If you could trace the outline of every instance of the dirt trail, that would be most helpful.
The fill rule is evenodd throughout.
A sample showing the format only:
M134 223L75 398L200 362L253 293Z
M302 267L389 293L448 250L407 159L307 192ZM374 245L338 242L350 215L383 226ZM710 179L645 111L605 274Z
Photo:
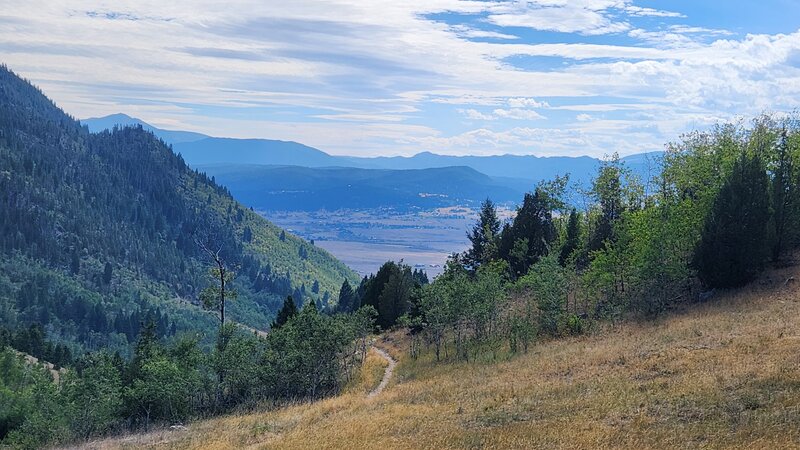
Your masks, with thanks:
M386 367L384 375L379 385L372 391L368 394L367 398L372 398L378 395L384 390L391 378L395 367L397 363L395 359L391 356L384 350L378 347L374 346L371 348L379 355L384 358L388 362L388 366Z

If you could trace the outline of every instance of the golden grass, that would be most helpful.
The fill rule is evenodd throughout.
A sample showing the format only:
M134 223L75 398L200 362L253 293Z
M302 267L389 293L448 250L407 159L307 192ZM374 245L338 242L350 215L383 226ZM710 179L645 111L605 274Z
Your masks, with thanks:
M800 293L797 283L782 283L798 269L785 269L772 272L747 289L717 296L711 303L693 306L655 322L609 325L591 335L540 343L528 353L498 362L434 364L430 352L414 362L409 359L398 336L382 343L400 361L390 386L376 398L365 399L366 381L341 396L311 404L302 404L271 412L221 418L191 424L186 431L142 436L134 441L109 440L93 448L139 447L215 449L244 448L308 449L313 448L383 449L518 448L800 448ZM377 362L369 359L364 380L375 381Z
M385 359L380 356L373 351L369 351L363 364L353 378L344 388L344 392L348 394L355 394L366 395L378 386L381 381L388 363Z

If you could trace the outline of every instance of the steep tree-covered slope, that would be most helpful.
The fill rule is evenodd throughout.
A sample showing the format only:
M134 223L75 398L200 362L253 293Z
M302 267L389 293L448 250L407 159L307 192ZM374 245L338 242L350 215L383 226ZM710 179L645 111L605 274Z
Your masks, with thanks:
M157 324L159 333L166 336L187 331L204 333L216 327L214 315L199 308L198 293L209 284L208 263L196 240L212 241L239 275L234 283L240 297L230 303L229 318L263 330L287 294L324 301L335 296L344 278L357 279L353 272L326 252L278 228L235 201L227 190L202 174L192 170L168 146L141 127L116 129L94 134L59 109L38 90L6 68L0 66L0 321L11 328L40 322L53 337L80 350L109 346L123 350L136 338L141 321L151 317Z

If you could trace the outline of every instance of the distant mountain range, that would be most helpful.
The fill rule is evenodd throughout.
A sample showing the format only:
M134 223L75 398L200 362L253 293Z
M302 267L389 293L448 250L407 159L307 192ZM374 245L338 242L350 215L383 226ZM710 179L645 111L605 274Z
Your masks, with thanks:
M425 169L394 170L333 167L313 168L293 166L246 165L199 165L198 169L214 175L216 182L229 187L233 195L243 203L262 210L306 210L370 209L385 207L401 210L412 208L431 208L461 204L472 204L488 197L498 202L513 202L521 199L525 191L511 183L496 180L471 168L462 166Z
M92 132L119 126L140 125L173 146L174 151L181 154L188 164L218 178L239 199L250 206L274 210L286 208L308 210L324 204L326 208L400 205L421 207L474 202L490 197L499 202L520 201L523 192L530 190L540 181L569 173L574 182L586 186L595 174L601 160L590 157L540 157L529 155L467 156L450 156L424 152L408 157L370 157L334 156L315 148L291 141L210 137L199 133L160 129L122 113L110 116L82 120ZM622 158L632 172L646 179L658 174L661 152L649 152ZM444 183L443 176L451 179Z
M90 132L96 133L105 130L111 130L116 126L121 127L140 125L145 131L150 131L165 142L169 144L173 144L198 141L210 137L203 134L193 132L166 130L154 127L139 119L133 118L124 114L115 114L98 118L92 118L81 120L81 124L86 125Z

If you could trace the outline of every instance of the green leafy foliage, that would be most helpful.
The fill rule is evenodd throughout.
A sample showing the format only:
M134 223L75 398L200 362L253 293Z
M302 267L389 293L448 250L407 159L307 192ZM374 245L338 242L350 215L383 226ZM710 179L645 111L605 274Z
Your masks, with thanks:
M687 134L680 143L670 144L662 159L652 162L660 167L654 178L643 182L633 175L615 154L602 165L586 196L585 210L572 209L567 213L561 200L567 184L564 178L541 184L525 197L513 220L501 225L492 221L491 203L487 203L471 234L474 246L465 254L452 257L444 273L422 289L404 321L413 336L421 336L434 348L437 361L452 355L462 359L470 357L466 347L495 351L497 339L505 338L511 351L527 350L532 341L585 332L595 320L618 320L629 316L654 317L680 304L705 298L702 289L738 287L753 280L770 260L780 264L800 244L800 172L796 172L800 155L800 126L796 116L779 120L765 115L756 119L749 130L740 123L719 126L708 132ZM493 234L480 231L502 230L494 239L499 252L477 264L475 258ZM418 338L412 339L412 355L419 355ZM486 277L488 267L493 279L491 283ZM447 348L451 341L455 352Z
M323 315L311 303L263 338L228 322L220 328L214 350L205 353L196 339L183 337L167 345L157 338L155 324L150 323L140 332L133 357L127 362L118 355L102 352L85 355L71 367L56 373L39 363L29 361L21 354L9 347L0 347L0 446L19 448L34 448L126 430L134 430L182 422L195 417L227 412L239 407L303 399L315 399L338 392L367 355L367 336L373 328L376 315L374 308L367 306L351 314Z

